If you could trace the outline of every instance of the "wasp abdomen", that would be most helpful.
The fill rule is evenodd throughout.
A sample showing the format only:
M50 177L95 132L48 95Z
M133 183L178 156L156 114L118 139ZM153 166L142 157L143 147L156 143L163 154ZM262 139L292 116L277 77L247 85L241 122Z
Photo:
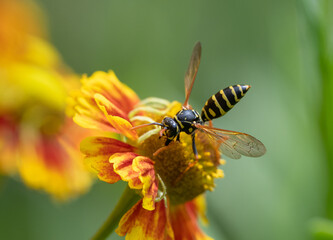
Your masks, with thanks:
M204 122L217 118L218 118L226 114L230 109L234 107L239 100L243 97L250 87L249 85L233 85L235 86L230 86L218 92L207 100L204 107L202 109L201 117Z

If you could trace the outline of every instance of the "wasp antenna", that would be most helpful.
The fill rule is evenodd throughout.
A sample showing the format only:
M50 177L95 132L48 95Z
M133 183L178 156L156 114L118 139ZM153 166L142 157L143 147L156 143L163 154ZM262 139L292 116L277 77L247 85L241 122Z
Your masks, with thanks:
M155 125L163 126L163 124L155 122L152 123L144 124L136 126L131 128L131 130L134 130L148 126Z

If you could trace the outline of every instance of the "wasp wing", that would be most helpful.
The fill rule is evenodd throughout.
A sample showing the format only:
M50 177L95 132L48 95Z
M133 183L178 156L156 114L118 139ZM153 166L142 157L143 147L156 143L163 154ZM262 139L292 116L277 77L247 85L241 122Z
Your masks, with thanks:
M201 55L201 43L199 42L197 42L193 49L192 54L189 65L187 71L185 75L185 101L183 105L184 107L189 108L190 108L189 104L188 103L189 97L191 93L195 78L199 67Z
M223 152L221 153L233 159L239 159L242 155L250 157L259 157L266 153L266 149L262 142L250 135L244 133L226 130L211 127L202 125L195 125L198 129L206 133L212 140L220 145L220 150Z

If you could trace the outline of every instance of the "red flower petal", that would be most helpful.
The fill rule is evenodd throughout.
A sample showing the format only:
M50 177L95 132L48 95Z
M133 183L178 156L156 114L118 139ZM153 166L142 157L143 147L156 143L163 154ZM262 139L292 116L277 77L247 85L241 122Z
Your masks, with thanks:
M120 82L114 72L110 71L106 73L101 71L97 71L89 78L83 79L83 83L86 87L92 93L99 93L109 100L111 102L128 114L134 107L139 101L139 99L134 91L124 84Z
M139 178L143 184L142 193L143 197L144 195L143 202L143 207L148 210L153 210L155 207L155 199L157 195L158 189L158 182L156 178L154 166L154 162L150 159L146 157L140 156L139 156L134 159L133 164L133 169L138 172L139 172Z
M106 182L110 183L114 183L121 179L119 175L114 171L113 163L109 163L109 158L116 153L121 153L134 151L134 147L128 144L122 142L115 139L104 137L88 137L82 141L80 147L82 153L86 155L85 159L88 164L93 169L97 171L99 179Z
M118 133L121 133L127 137L131 139L137 139L138 137L136 131L130 129L133 127L131 123L127 120L128 118L124 112L109 101L106 98L99 94L95 94L95 100L97 104L100 109L104 114L106 119L108 120L112 127L114 127Z
M184 204L175 206L171 206L170 211L170 215L172 228L174 232L175 239L198 240L213 240L213 239L204 234L201 230L199 226L197 221L199 212L198 211L200 207L197 204L195 199L191 201Z
M130 188L135 189L142 189L143 185L143 184L139 178L140 173L136 171L133 170L132 165L134 158L138 156L136 153L132 152L128 152L124 153L116 153L111 156L109 160L113 165L114 169L114 173L115 172L120 176L123 181L127 181L129 185Z
M129 120L126 112L119 108L113 103L111 102L106 98L102 95L97 93L97 94L94 95L94 98L98 106L103 112L106 115L118 116L127 120Z
M173 233L171 227L169 220L168 214L168 210L165 206L164 201L156 203L156 208L152 211L147 210L142 207L142 200L141 200L131 208L122 218L119 223L119 227L115 231L121 236L126 236L126 240L169 240L174 239Z
M19 151L21 160L18 164L18 168L25 183L32 188L41 189L51 194L56 198L60 200L65 200L76 195L85 192L90 185L90 174L79 159L81 155L77 148L78 142L83 134L77 126L72 123L72 121L68 121L63 127L63 132L56 135L46 135L27 128L21 131L20 139L21 143Z
M79 125L86 128L90 128L121 133L134 140L137 136L135 131L129 130L132 126L128 121L128 114L139 101L139 99L133 90L120 82L112 71L107 73L98 71L94 73L91 77L84 76L81 80L83 85L80 92L73 93L72 104L75 111L74 121ZM121 119L114 119L111 117L117 117Z
M113 163L114 171L116 173L121 177L121 179L128 182L130 188L135 189L142 189L143 201L143 207L148 210L153 210L155 207L155 199L157 195L158 189L158 182L155 175L154 162L150 159L146 157L139 156L135 153L131 152L125 153L116 153L110 157L110 163Z

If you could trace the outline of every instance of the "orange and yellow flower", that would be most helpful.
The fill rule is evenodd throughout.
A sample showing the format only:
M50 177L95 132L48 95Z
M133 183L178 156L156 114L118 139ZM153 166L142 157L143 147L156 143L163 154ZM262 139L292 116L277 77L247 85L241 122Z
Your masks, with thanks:
M44 19L40 10L32 1L24 0L0 0L0 149L1 153L0 160L0 175L6 175L19 174L27 185L33 188L44 190L59 199L65 199L83 192L87 190L91 182L91 177L80 159L79 143L88 133L73 123L72 119L65 116L68 92L78 86L78 77L69 70L63 62L55 48L48 42L44 25Z
M81 144L81 150L85 155L85 161L91 168L95 170L100 180L110 183L114 183L121 180L128 182L129 187L136 190L143 198L137 203L121 218L117 232L121 236L126 235L126 239L211 239L202 232L197 223L197 217L205 218L203 193L214 188L214 179L223 177L223 172L217 168L221 162L218 147L208 140L206 135L198 132L196 137L199 156L199 161L190 170L185 171L194 160L191 144L191 136L181 132L180 142L173 142L157 154L157 150L164 146L165 139L159 137L159 127L153 126L132 130L132 127L147 123L160 122L165 116L173 117L183 106L178 102L169 102L165 100L156 98L150 98L140 101L136 94L128 87L118 80L114 72L95 72L91 77L83 76L81 92L74 96L74 121L82 127L102 130L107 132L111 135L107 137L88 137Z

